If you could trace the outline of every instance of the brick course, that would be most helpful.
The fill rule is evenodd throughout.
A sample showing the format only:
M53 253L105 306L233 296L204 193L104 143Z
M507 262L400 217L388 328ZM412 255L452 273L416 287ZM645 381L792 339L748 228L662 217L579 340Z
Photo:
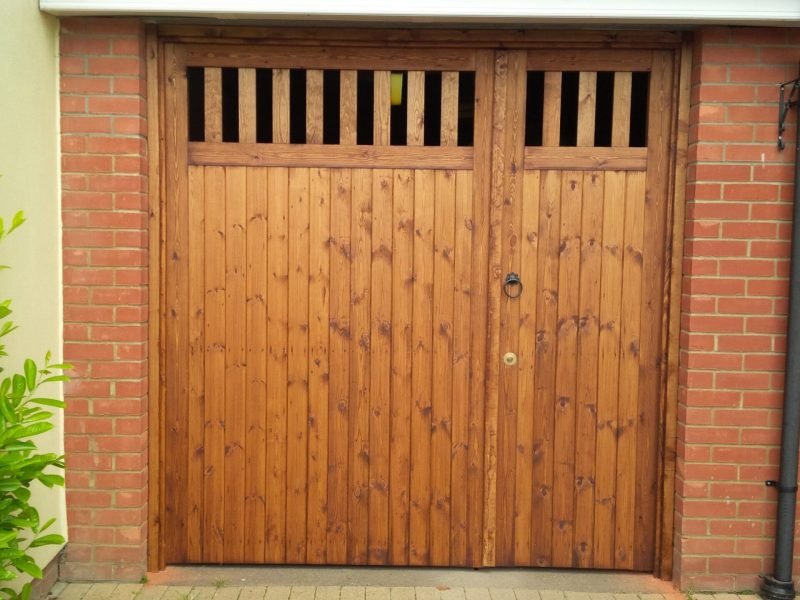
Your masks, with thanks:
M795 111L786 132L787 150L780 152L776 149L778 84L797 77L800 58L800 30L708 27L695 36L688 163L687 210L684 268L676 498L675 582L683 589L704 590L759 589L758 574L768 573L772 563L775 504L775 492L763 486L766 479L777 478L780 434L792 207Z
M66 389L65 445L67 454L67 501L69 542L61 574L65 580L98 579L137 580L145 573L146 542L147 438L147 202L145 40L143 25L136 20L66 19L61 22L62 205L64 262L64 357L75 366L75 379Z

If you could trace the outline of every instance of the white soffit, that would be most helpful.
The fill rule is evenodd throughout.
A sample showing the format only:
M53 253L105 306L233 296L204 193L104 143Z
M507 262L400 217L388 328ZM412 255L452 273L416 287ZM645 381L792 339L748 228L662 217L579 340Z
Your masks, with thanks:
M59 16L113 16L192 17L232 19L357 20L404 22L542 23L618 23L707 24L800 25L800 0L617 0L606 2L599 0L416 0L318 0L40 0L40 10Z

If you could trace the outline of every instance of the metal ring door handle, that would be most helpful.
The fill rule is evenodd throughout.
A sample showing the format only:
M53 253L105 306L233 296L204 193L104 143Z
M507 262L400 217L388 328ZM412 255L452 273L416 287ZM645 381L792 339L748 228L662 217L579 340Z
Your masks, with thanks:
M518 274L510 271L505 278L502 287L504 293L508 298L515 299L520 297L523 291L523 285Z

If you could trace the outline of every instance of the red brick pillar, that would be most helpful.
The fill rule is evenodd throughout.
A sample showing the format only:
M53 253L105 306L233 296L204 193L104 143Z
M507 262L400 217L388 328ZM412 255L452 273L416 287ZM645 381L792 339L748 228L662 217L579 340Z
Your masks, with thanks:
M69 541L61 574L63 578L137 580L146 572L147 481L147 281L148 200L147 196L145 40L143 25L135 20L67 19L62 21L60 42L64 312L64 357L75 365L73 380L66 388L65 446L66 450Z
M763 481L777 478L781 416L793 186L794 118L790 124L784 153L776 150L778 84L797 77L800 57L800 30L771 28L709 28L696 33L691 101L680 379L676 514L675 579L683 590L758 590L758 575L771 569L776 495Z

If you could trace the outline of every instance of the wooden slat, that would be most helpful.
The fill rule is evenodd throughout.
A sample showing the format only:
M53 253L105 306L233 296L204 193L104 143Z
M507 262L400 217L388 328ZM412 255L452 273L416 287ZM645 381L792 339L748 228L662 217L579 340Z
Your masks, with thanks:
M285 68L281 69L272 69L272 75L273 79L272 86L272 140L274 144L289 144L290 115L290 74L288 69Z
M468 500L468 564L476 568L483 564L484 508L484 449L485 427L484 421L487 342L487 278L489 259L489 213L492 188L492 150L494 74L494 51L482 51L477 56L474 142L475 146L475 164L472 203L473 207L471 297L471 347L470 370L468 480L467 496Z
M188 468L186 487L189 498L187 521L186 558L187 562L202 562L204 537L203 512L204 442L205 418L204 414L205 390L204 362L205 352L205 257L204 253L205 239L205 186L204 167L195 167L188 170L188 311L188 325L189 345L187 358L189 362L189 383L187 408Z
M632 171L644 171L647 167L647 148L566 147L526 147L525 152L525 169L560 169L596 171L600 170L609 171L627 170Z
M634 545L634 569L652 570L654 558L657 486L659 454L659 420L662 408L662 376L666 363L662 340L666 333L665 295L668 289L668 273L665 267L665 249L667 234L667 211L672 159L670 155L672 132L673 80L672 53L656 52L649 86L648 123L649 158L645 196L644 235L642 274L643 279L639 383L637 453L636 489Z
M597 411L594 538L593 547L593 562L595 568L614 568L615 526L616 467L617 455L616 446L618 414L619 370L622 274L626 183L626 174L619 172L605 173L605 182L603 204L603 217L598 348Z
M309 69L306 72L306 144L323 144L323 73L321 70Z
M391 111L391 73L388 71L374 71L373 116L373 144L376 146L390 146L390 131L391 125L390 121Z
M225 264L226 268L225 289L225 410L225 491L224 504L225 508L224 555L226 561L235 563L244 561L245 522L244 517L245 476L245 401L247 387L246 378L246 256L247 252L246 219L246 170L242 167L226 168L225 179L225 199L224 204L226 212L225 235Z
M528 53L528 70L560 72L567 71L649 71L652 64L652 51L645 49L630 50L610 49L571 49L544 50L538 49Z
M576 362L579 298L580 243L582 200L582 173L566 170L562 176L560 222L561 220L558 281L558 316L556 333L557 341L554 427L553 518L552 565L558 567L571 566L574 522L575 439L576 389L577 366Z
M514 167L522 162L524 143L525 96L526 87L525 66L525 53L515 52L509 54L504 137L501 237L502 247L500 281L495 289L502 286L502 281L508 273L520 271L520 256L523 172ZM504 364L499 366L499 376L497 456L497 546L495 564L501 566L514 564L515 501L517 446L517 411L519 366L508 367ZM500 299L499 354L491 358L496 364L506 352L518 352L520 305L518 300L502 295Z
M340 73L340 145L355 145L357 140L357 72L352 70L342 70Z
M458 118L459 106L458 102L459 92L459 74L456 72L442 72L441 93L441 105L440 142L441 146L457 146L458 140Z
M656 547L660 550L660 560L656 565L656 576L669 581L673 576L673 556L675 480L677 445L678 378L681 320L682 270L686 201L686 175L692 59L692 43L686 39L681 50L677 90L676 140L674 157L673 188L671 199L674 209L672 216L672 252L670 258L669 319L668 330L667 367L662 427L663 435L661 474L658 478L662 485L661 489L660 518L658 522L660 537Z
M164 559L169 561L186 559L187 513L190 502L186 488L189 449L187 445L185 415L189 382L186 362L190 343L186 328L188 316L187 293L188 289L187 272L189 259L188 218L188 181L185 159L186 114L175 114L171 123L174 137L171 141L175 146L174 163L167 166L166 196L176 199L166 204L165 217L168 234L165 242L165 253L169 258L164 267L165 332L163 350L166 362L175 370L170 372L172 380L164 395L164 434L175 440L174 453L169 459L170 476L165 478L164 492L165 496L163 516L167 523L164 539ZM182 75L174 78L173 102L179 102L186 94L186 77Z
M246 274L247 279L246 326L247 345L246 354L246 395L245 529L244 561L252 563L264 562L265 545L264 534L266 527L266 454L267 378L267 300L269 296L267 285L267 213L268 207L266 170L249 168L247 172L247 251Z
M432 354L432 326L434 229L434 171L416 171L415 176L415 190L414 224L415 236L414 250L413 319L412 326L413 346L412 369L411 454L411 499L409 549L409 563L415 565L429 565L429 533L431 496L430 483L431 418Z
M632 72L627 72L622 71L614 73L614 86L612 116L612 148L628 147L630 134L631 98Z
M389 560L392 564L408 564L409 537L411 425L412 371L412 324L414 225L414 173L410 170L399 170L394 172L393 193L392 299L391 400L391 439L390 487Z
M328 498L327 507L328 517L327 562L333 564L344 564L347 559L348 499L349 456L348 452L350 397L350 363L351 341L350 310L351 235L350 231L351 211L351 175L349 171L335 170L331 174L331 239L330 272L336 276L331 277L330 308L330 352L329 415Z
M353 173L352 189L351 242L352 261L351 322L353 341L350 372L350 448L348 534L348 562L352 564L367 564L368 558L369 476L370 374L370 308L371 300L370 279L371 275L372 171L365 169L355 169Z
M295 68L304 69L397 70L407 70L417 68L423 63L428 70L474 71L474 51L454 48L442 48L435 51L408 47L399 52L396 48L386 47L382 41L379 47L351 48L332 46L320 52L318 48L300 46L262 47L252 45L238 47L233 57L228 46L217 44L188 44L182 47L183 58L188 66L226 67L230 66L281 69L286 70Z
M203 562L220 562L224 560L223 536L225 525L224 496L225 484L225 377L225 310L226 260L225 185L225 174L222 168L213 167L205 169L205 357L205 392L204 489Z
M238 70L238 79L239 121L238 125L239 131L239 143L256 143L256 72L254 68L242 68Z
M434 208L433 307L432 324L433 328L432 345L433 392L431 402L431 466L430 565L448 565L450 560L450 532L451 433L453 390L452 374L453 360L453 319L455 204L456 180L454 171L436 171L435 175Z
M574 530L573 566L588 568L593 567L593 539L595 500L594 488L595 476L595 443L597 427L597 380L600 291L600 279L602 264L602 231L604 178L602 173L588 172L583 174L583 202L580 247L579 319L578 326L576 422Z
M593 147L595 144L595 124L596 102L597 72L589 71L581 71L579 75L578 108L577 147Z
M424 143L425 114L424 109L424 95L425 75L423 71L408 71L407 77L407 146L422 146Z
M328 413L330 372L329 365L330 263L331 178L329 170L312 168L310 174L309 281L309 354L308 467L307 561L313 564L322 564L326 562L327 536L328 471L329 417Z
M372 259L370 316L371 328L369 343L370 358L369 489L369 564L386 564L388 559L389 514L390 434L392 324L392 212L393 172L380 170L373 173L372 205L372 242L371 253Z
M469 473L468 469L469 427L471 309L472 297L471 281L472 239L474 226L472 202L473 186L473 173L467 171L456 173L455 208L454 285L455 296L453 304L453 344L451 441L450 522L450 565L467 565L468 535L470 514L467 494Z
M222 142L222 91L221 68L208 67L204 69L204 128L205 134L204 139L208 142Z
M532 563L536 566L548 566L552 564L553 512L553 498L554 412L556 403L555 386L557 339L559 261L561 209L561 175L553 170L541 173L538 264L536 289L538 293L536 319L537 332L535 370L537 377L534 400L534 411L538 418L534 420L533 435L533 495L532 514L537 516L533 518L532 543Z
M639 389L641 306L637 301L625 302L625 308L622 312L620 338L619 387L617 447L615 561L615 568L632 569L634 564L633 548L634 544L635 482L637 463L637 405ZM636 298L641 296L642 286L642 251L644 224L644 174L628 174L626 187L622 290L623 298Z
M283 166L288 167L312 164L318 167L341 168L431 168L470 169L473 165L473 147L424 147L345 145L325 145L245 144L214 144L195 142L189 144L190 165L203 165ZM596 162L592 168L597 168Z
M558 147L560 143L561 101L562 73L560 71L546 72L544 80L544 89L542 135L542 146L549 147ZM526 168L538 168L534 166L528 167L526 164Z
M536 321L538 298L537 282L538 274L540 175L539 171L526 171L523 175L519 235L520 256L519 261L519 274L525 287L519 299L519 330L517 346L518 360L517 427L516 433L517 453L515 476L514 535L514 564L520 566L532 565L532 542L533 520L539 516L532 514L533 486L533 427L538 415L534 409L536 382Z
M268 332L267 395L267 467L266 562L284 562L286 557L287 424L288 288L288 250L286 242L289 234L288 215L288 169L274 168L268 171L268 236L267 246L268 258L268 287L270 294L267 306Z
M308 407L309 400L308 389L309 269L309 169L289 169L288 265L288 378L287 401L287 484L286 561L292 563L304 563L306 555L306 532Z

